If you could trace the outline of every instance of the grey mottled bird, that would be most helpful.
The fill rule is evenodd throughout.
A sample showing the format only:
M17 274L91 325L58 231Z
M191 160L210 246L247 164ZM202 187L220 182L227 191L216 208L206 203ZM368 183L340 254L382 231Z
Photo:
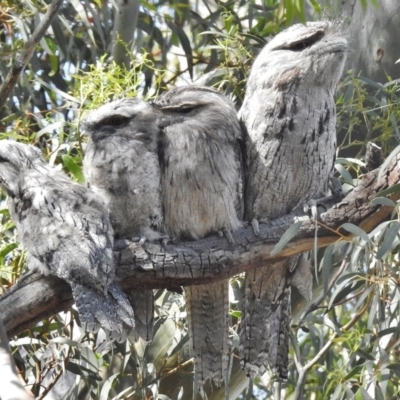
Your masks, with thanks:
M113 232L105 205L93 192L85 187L73 182L62 172L48 165L43 159L39 150L35 147L3 139L0 143L0 185L8 197L9 212L15 223L21 241L28 253L28 267L32 269L38 268L42 273L56 275L70 284L75 302L84 328L95 333L102 326L112 339L121 340L131 333L134 326L133 312L124 294L114 281L115 271L113 260Z
M254 62L247 85L245 99L239 115L247 130L246 159L245 220L273 219L286 214L309 201L327 195L328 181L334 165L336 142L334 93L343 69L347 42L340 34L338 26L327 21L295 25L279 34L267 44ZM269 363L283 379L287 376L290 318L290 283L295 284L308 298L311 293L311 275L301 258L301 269L295 270L299 256L291 259L249 272L245 281L245 302L240 334L241 340L241 356L244 368L250 375L263 373Z
M157 124L159 111L144 101L139 99L131 98L114 101L101 107L90 113L87 119L83 122L83 127L90 138L84 155L84 174L90 187L104 199L109 209L111 222L117 237L122 238L138 237L142 241L161 239L162 219L160 172L157 150L158 128ZM153 322L154 306L152 290L135 290L128 295L135 312L137 334L145 340L152 340Z
M196 86L188 86L175 89L159 97L155 103L164 113L163 126L159 148L161 171L162 197L166 233L178 239L198 239L217 232L223 232L232 240L230 233L241 226L242 188L242 178L239 142L241 138L241 132L234 105L224 96L211 88ZM185 288L190 336L192 340L195 362L195 379L198 385L203 384L209 377L217 386L222 382L227 372L229 348L228 346L229 316L228 280L223 280L212 284L193 286Z

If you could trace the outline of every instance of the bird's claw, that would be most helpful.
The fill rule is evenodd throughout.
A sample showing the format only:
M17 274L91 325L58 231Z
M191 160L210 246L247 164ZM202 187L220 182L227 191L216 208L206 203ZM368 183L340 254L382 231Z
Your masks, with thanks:
M173 243L171 244L176 244L177 242L176 238L166 235L160 238L162 246L165 248L168 244Z
M313 219L317 220L319 216L317 205L317 201L313 199L312 199L308 201L303 207L304 212L311 215Z
M143 245L147 240L148 239L144 236L141 236L139 240L139 245Z
M259 221L257 219L253 218L251 222L251 227L252 225L253 232L255 236L260 236L259 225Z
M220 231L217 231L218 236L222 238L222 237L226 237L227 239L230 244L234 244L235 242L235 241L230 230L226 229L224 229Z

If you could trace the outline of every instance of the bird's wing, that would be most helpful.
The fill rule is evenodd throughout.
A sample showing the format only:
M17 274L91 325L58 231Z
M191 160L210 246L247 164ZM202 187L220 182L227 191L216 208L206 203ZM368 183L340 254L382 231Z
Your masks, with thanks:
M114 277L112 246L113 242L113 233L105 207L96 198L94 194L84 187L70 181L65 177L61 175L60 179L56 179L33 186L26 190L17 206L18 210L16 212L20 225L19 231L22 232L22 241L34 256L42 262L52 266L51 273L69 281L74 280L82 280L100 290L100 286L104 291Z

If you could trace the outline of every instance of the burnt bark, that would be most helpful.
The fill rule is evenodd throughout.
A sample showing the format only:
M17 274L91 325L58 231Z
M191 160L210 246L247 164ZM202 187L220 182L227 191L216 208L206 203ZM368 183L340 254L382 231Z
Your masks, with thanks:
M143 246L133 242L119 241L115 242L115 258L118 265L117 274L123 290L138 288L174 288L217 281L228 278L239 273L310 250L314 247L314 238L316 222L306 216L300 216L293 213L265 224L260 224L260 236L256 238L250 225L234 233L235 244L231 246L225 238L214 236L197 241L181 243L164 247L158 244L150 244ZM318 223L318 246L323 247L339 240L351 240L351 234L340 228L343 223L349 222L369 232L388 217L392 211L392 207L375 205L370 202L380 192L400 182L400 156L398 153L381 174L378 169L367 173L361 180L358 186L341 201L322 214ZM38 273L30 273L21 277L20 281L0 298L0 314L9 335L14 335L32 326L38 321L69 308L73 303L71 290L68 284L53 276L43 276ZM298 233L283 250L273 255L270 255L276 244L288 228L300 218L303 222ZM394 201L400 199L400 192L394 192L389 196Z

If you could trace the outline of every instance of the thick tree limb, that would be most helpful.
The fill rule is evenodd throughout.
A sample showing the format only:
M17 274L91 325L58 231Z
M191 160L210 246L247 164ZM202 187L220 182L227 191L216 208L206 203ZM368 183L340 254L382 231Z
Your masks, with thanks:
M11 68L6 78L0 87L0 110L4 105L19 79L21 74L29 62L37 45L43 37L62 4L63 0L53 0L48 8L46 13L37 27L26 43L20 55L16 59Z
M314 247L315 222L306 217L301 217L303 223L297 235L282 251L272 256L271 252L283 234L298 218L294 214L260 225L260 237L255 237L249 225L234 234L236 245L230 245L225 238L211 237L194 242L181 243L177 245L169 245L164 249L161 245L151 244L143 247L136 243L120 241L116 243L115 255L118 266L118 275L121 286L125 289L136 288L174 288L224 279L259 266L310 250ZM323 247L339 240L350 240L348 233L339 227L344 223L349 222L369 232L388 217L392 211L391 207L374 205L369 202L380 192L400 182L400 155L398 154L389 164L378 180L378 169L365 175L358 186L342 201L334 206L321 216L318 233L318 246ZM24 277L8 292L0 298L0 310L7 332L12 335L22 331L40 320L70 307L73 302L69 285L57 278L41 276L37 273L32 273L28 276ZM391 195L392 200L400 200L400 191Z

